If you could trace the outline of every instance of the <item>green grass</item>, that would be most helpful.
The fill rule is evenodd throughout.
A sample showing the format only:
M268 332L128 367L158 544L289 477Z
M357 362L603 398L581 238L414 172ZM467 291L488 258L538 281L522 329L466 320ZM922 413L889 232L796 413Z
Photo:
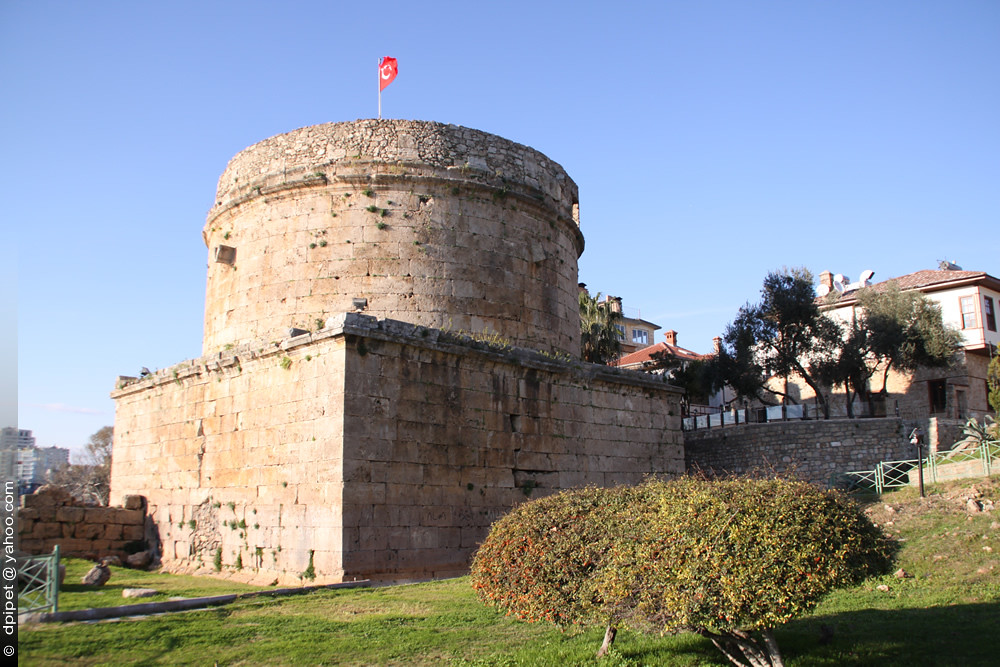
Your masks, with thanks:
M612 655L598 663L592 658L603 636L600 628L561 632L552 626L523 623L509 619L478 603L466 577L455 580L388 588L321 591L299 596L247 600L215 609L112 622L43 625L20 629L20 664L29 665L438 665L600 665L607 667L650 665L726 665L724 658L707 640L691 635L659 637L620 632ZM796 620L775 631L789 667L849 665L991 665L1000 663L995 637L1000 620L1000 512L967 515L960 490L969 484L930 488L933 497L920 502L910 490L887 495L869 508L873 518L903 541L897 565L913 576L901 580L889 575L831 595L810 615ZM218 594L251 588L216 580L180 576L171 594ZM108 585L124 586L126 577L137 577L133 585L166 589L168 583L153 584L152 577L172 577L117 569ZM984 497L1000 501L1000 479L974 481ZM82 591L66 591L63 604L75 605L84 600Z
M61 560L66 566L66 575L59 597L59 611L67 611L98 607L109 607L130 604L165 601L173 597L203 597L255 591L264 588L221 579L141 571L122 567L111 566L112 575L108 583L100 587L82 585L79 580L95 565L90 561L70 558ZM139 599L127 599L122 597L122 591L126 588L151 588L161 592L158 596Z

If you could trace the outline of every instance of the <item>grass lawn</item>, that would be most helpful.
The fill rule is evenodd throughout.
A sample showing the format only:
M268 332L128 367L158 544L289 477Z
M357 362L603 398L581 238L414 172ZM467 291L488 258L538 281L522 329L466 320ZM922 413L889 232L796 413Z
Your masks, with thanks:
M111 566L112 575L108 583L100 587L87 586L80 583L81 579L95 565L91 561L69 558L61 561L66 567L66 575L59 597L59 611L66 611L99 607L110 607L131 604L165 601L175 597L203 597L264 590L264 587L249 585L222 579L140 571L122 567ZM127 588L148 588L160 591L160 595L139 599L124 599L121 592Z
M649 637L621 631L612 655L598 663L592 658L601 642L602 628L561 632L552 626L527 624L508 619L479 604L466 578L390 588L319 591L301 596L253 599L218 608L130 620L41 625L19 629L19 665L530 665L726 665L724 658L708 641L696 636ZM921 502L910 490L888 494L870 508L873 519L897 536L903 547L897 564L912 576L901 580L890 575L831 595L812 613L775 631L789 667L848 665L1000 665L1000 646L996 639L1000 621L1000 512L967 514L963 492L974 482L982 497L1000 501L1000 480L994 479L931 488L932 497ZM179 577L170 595L210 595L253 589L224 581ZM147 586L165 590L171 584L148 581L125 584L125 576L172 577L117 569L108 586L118 585L117 599L109 590L96 606L119 604L121 586ZM67 590L61 602L68 609L91 605L94 592Z

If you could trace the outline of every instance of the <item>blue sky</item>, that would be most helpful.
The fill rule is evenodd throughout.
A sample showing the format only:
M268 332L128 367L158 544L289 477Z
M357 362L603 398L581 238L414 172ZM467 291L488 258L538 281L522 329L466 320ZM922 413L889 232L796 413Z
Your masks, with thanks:
M876 281L936 266L943 259L1000 276L1000 3L993 0L903 1L497 2L54 2L0 3L0 117L4 133L0 209L7 259L1 272L2 422L33 430L40 444L82 448L90 434L114 420L110 392L117 376L170 365L200 354L207 252L200 235L219 177L232 155L259 140L300 127L377 115L376 62L383 55L399 58L399 77L383 94L383 117L447 122L487 131L536 148L561 164L580 187L581 227L587 241L579 276L594 291L620 296L644 318L679 332L679 344L706 353L742 304L757 299L764 274L787 265L842 272L852 279L872 268Z

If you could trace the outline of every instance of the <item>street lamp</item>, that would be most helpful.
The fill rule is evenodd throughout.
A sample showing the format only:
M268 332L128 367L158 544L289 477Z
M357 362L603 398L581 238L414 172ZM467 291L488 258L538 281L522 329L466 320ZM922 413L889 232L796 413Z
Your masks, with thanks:
M918 459L917 457L918 469L919 492L921 498L925 497L924 485L923 468L922 443L923 439L923 431L918 427L912 430L910 436L910 443L917 447Z

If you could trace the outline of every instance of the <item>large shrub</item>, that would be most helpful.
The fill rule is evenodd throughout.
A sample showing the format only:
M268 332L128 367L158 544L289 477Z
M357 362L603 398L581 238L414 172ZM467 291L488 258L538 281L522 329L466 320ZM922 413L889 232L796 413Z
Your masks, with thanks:
M693 631L708 637L736 663L780 664L780 654L769 630L813 608L826 593L887 570L891 561L891 546L880 531L844 496L798 481L782 479L732 479L719 481L685 478L669 483L654 483L653 500L625 548L616 550L601 573L598 587L607 598L627 601L626 623L638 629L665 632ZM761 631L763 645L752 636L753 631Z
M888 569L892 546L848 498L801 482L782 479L734 479L719 481L685 478L669 482L651 481L634 488L575 490L523 505L496 524L475 558L472 581L482 599L524 619L556 622L621 624L644 632L696 632L710 638L735 664L781 665L781 656L770 629L814 607L827 592Z
M519 505L493 525L488 536L475 555L471 569L472 584L481 600L523 620L552 622L561 625L606 622L607 615L603 601L593 586L593 575L604 564L616 540L615 533L627 521L623 515L635 509L627 501L626 490L589 487L559 493Z

